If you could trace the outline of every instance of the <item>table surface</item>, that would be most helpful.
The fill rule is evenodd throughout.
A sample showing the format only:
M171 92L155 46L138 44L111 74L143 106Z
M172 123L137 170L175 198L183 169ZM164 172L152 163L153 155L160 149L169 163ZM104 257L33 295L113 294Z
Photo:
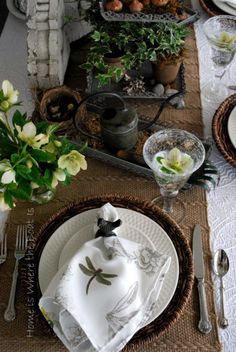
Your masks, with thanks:
M236 226L236 209L235 205L236 199L236 169L226 162L214 146L211 158L219 170L221 175L220 183L216 189L211 191L208 195L208 218L211 229L211 248L213 253L219 248L223 248L228 254L230 261L230 269L228 275L224 278L226 306L224 310L229 321L229 327L225 330L220 329L219 333L225 352L232 352L236 350L236 336L235 332L236 320L236 252L235 254L236 240L235 232ZM30 85L27 76L27 49L26 44L27 32L26 23L9 14L4 28L0 38L0 83L5 79L9 79L20 92L23 103L20 109L29 113L33 111L34 106L32 97L29 89ZM193 7L198 9L201 15L200 19L195 25L195 30L199 55L200 83L202 88L213 77L209 67L211 67L209 49L203 33L203 23L208 17L201 8L197 0L192 0ZM205 136L211 136L211 123L213 115L218 105L216 104L207 104L202 97L202 107L203 119L205 127ZM228 84L236 84L233 78L236 74L235 59L225 75L224 80ZM219 279L213 275L215 290L215 295L216 309L219 310ZM3 226L8 213L0 213L0 231ZM229 95L233 94L233 91L229 91Z

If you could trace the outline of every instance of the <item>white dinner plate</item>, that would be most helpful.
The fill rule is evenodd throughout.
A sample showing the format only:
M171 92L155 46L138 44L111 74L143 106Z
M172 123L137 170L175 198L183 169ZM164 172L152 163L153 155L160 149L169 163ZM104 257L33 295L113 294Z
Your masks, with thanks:
M174 245L165 231L155 222L146 216L135 211L121 208L117 208L118 213L122 223L118 230L118 236L140 243L147 247L156 249L160 252L168 255L172 258L169 270L165 278L158 300L148 323L149 323L158 317L170 302L175 292L179 276L179 266L178 257ZM87 241L94 238L94 232L93 228L97 217L97 213L98 209L91 209L73 217L61 225L52 235L47 242L42 252L39 263L38 272L39 286L43 294L50 282L60 267L62 265L75 254L76 251Z
M236 107L234 107L230 114L228 118L228 124L227 124L229 139L230 137L231 142L236 149Z
M228 5L227 4L227 3L220 0L212 0L215 5L220 9L227 13L232 15L236 15L236 9L235 9L232 7Z

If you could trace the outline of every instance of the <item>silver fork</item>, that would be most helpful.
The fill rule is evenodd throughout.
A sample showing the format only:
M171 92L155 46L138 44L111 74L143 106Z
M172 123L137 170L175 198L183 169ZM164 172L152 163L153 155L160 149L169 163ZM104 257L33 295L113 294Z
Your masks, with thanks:
M7 255L7 235L4 235L4 236L1 242L0 243L0 264L4 263L6 261Z
M17 230L16 242L15 257L16 261L14 271L12 277L12 283L11 288L8 305L6 310L4 314L4 319L7 321L12 321L14 320L16 316L15 309L15 297L17 281L18 273L19 260L21 260L25 255L27 247L27 229L25 225L18 225Z

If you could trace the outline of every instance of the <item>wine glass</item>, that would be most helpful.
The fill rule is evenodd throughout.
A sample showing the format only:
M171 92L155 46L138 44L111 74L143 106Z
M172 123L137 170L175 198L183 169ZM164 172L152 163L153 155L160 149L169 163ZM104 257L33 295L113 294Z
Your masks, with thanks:
M204 23L203 28L206 37L210 46L211 57L212 63L212 68L215 76L213 80L210 80L202 90L202 94L203 98L208 102L215 103L220 103L229 95L226 87L221 80L223 77L229 64L231 63L234 57L236 50L236 17L228 15L218 15L220 16L215 16L209 19Z
M180 222L184 219L185 213L185 208L183 202L178 199L175 199L180 189L184 186L191 174L197 170L202 164L205 158L205 149L202 143L195 135L180 129L163 129L150 136L145 143L143 149L143 156L146 163L152 169L156 181L160 188L161 197L158 197L152 200L152 203L162 207L163 210L173 216L176 221ZM176 162L169 167L167 162L170 155L177 152ZM172 202L174 198L176 202Z

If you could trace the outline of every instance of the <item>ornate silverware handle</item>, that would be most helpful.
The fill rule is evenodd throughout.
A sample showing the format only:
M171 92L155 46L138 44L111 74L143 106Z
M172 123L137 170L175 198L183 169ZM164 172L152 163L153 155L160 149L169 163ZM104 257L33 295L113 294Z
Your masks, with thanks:
M16 287L18 275L18 270L19 262L20 261L16 260L14 271L12 277L12 282L10 294L7 308L4 314L4 319L9 322L14 320L16 316L15 309L15 299Z
M225 316L224 303L224 291L223 282L223 278L221 277L220 291L221 295L220 294L221 306L221 317L219 323L220 327L223 328L223 329L228 327L229 323L228 324L228 320Z
M200 314L200 320L198 326L199 331L205 334L207 334L212 330L212 326L208 316L208 311L207 306L206 295L205 290L204 279L198 279L198 292L199 296Z

